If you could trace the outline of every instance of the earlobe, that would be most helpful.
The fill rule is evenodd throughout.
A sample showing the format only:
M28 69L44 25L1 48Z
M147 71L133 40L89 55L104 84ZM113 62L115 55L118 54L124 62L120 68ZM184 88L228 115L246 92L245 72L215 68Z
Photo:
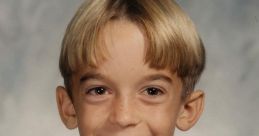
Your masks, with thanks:
M70 98L67 93L66 89L64 87L60 86L59 85L56 89L56 99L59 112L61 118L63 122L68 129L73 129L77 127L77 120L75 111L74 106Z
M205 97L203 92L199 90L198 91L194 91L186 100L184 104L182 106L180 110L176 124L177 124L177 128L183 131L186 131L190 129L198 120L203 111L204 105L204 97Z

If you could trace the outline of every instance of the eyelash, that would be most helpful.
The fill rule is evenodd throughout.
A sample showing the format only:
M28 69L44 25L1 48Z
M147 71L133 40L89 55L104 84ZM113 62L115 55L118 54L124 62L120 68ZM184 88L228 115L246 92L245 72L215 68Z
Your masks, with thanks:
M95 87L91 88L86 91L86 94L93 95L105 95L103 94L108 93L107 90L107 88L100 86L99 87ZM95 94L90 94L93 93Z
M93 95L103 95L109 93L108 91L107 93L107 88L103 87L99 86L101 87L94 87L92 88L87 90L86 93L86 94ZM156 87L147 87L147 89L146 87L144 91L143 91L145 95L154 96L161 95L165 93L160 89ZM90 94L93 93L95 94Z
M163 95L165 93L162 91L163 90L156 87L147 87L147 89L146 87L144 91L146 95L153 96Z

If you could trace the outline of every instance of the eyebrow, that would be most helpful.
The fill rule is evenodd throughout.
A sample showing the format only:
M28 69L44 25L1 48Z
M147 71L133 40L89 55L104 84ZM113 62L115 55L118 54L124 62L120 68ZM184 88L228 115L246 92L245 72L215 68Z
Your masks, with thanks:
M92 80L97 79L98 80L105 79L105 78L102 74L94 72L86 72L88 73L84 73L80 78L80 83L84 82L88 80Z
M86 72L88 73L84 73L80 78L80 83L82 83L88 80L106 80L105 75L104 77L101 73L93 72ZM161 74L156 74L152 75L149 75L144 77L141 81L142 82L154 81L158 80L162 80L170 84L171 84L173 80L169 77L165 75Z
M171 84L173 80L169 77L165 75L161 74L153 74L155 75L150 75L145 77L140 81L144 82L149 81L162 80L170 84Z

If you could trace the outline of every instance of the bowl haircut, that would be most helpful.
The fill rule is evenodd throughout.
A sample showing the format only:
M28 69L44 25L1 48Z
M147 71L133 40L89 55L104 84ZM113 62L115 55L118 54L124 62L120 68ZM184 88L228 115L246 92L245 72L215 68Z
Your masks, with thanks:
M183 99L191 93L194 89L195 85L199 79L202 72L205 66L205 50L202 41L197 32L194 25L189 17L184 12L176 2L172 0L86 0L80 7L70 22L66 30L62 43L62 47L60 55L59 65L60 71L64 79L64 83L70 97L72 98L72 76L82 68L90 67L96 69L101 62L107 59L108 53L105 44L101 44L100 34L107 22L119 20L125 20L133 23L143 30L148 44L145 48L145 52L144 63L155 69L168 69L172 74L176 72L181 79L183 84L182 97Z

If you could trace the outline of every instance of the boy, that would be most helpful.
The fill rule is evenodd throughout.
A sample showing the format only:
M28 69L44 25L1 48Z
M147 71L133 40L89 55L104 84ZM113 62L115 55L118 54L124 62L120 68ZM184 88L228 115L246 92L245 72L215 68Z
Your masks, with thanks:
M195 124L202 112L204 103L204 93L199 90L194 91L194 87L200 76L204 68L205 62L205 52L201 41L191 21L174 1L168 0L89 0L81 6L68 26L63 40L60 58L60 70L64 80L65 87L58 86L56 92L58 108L62 120L66 127L70 129L78 128L80 136L173 136L176 127L184 132L189 129Z

